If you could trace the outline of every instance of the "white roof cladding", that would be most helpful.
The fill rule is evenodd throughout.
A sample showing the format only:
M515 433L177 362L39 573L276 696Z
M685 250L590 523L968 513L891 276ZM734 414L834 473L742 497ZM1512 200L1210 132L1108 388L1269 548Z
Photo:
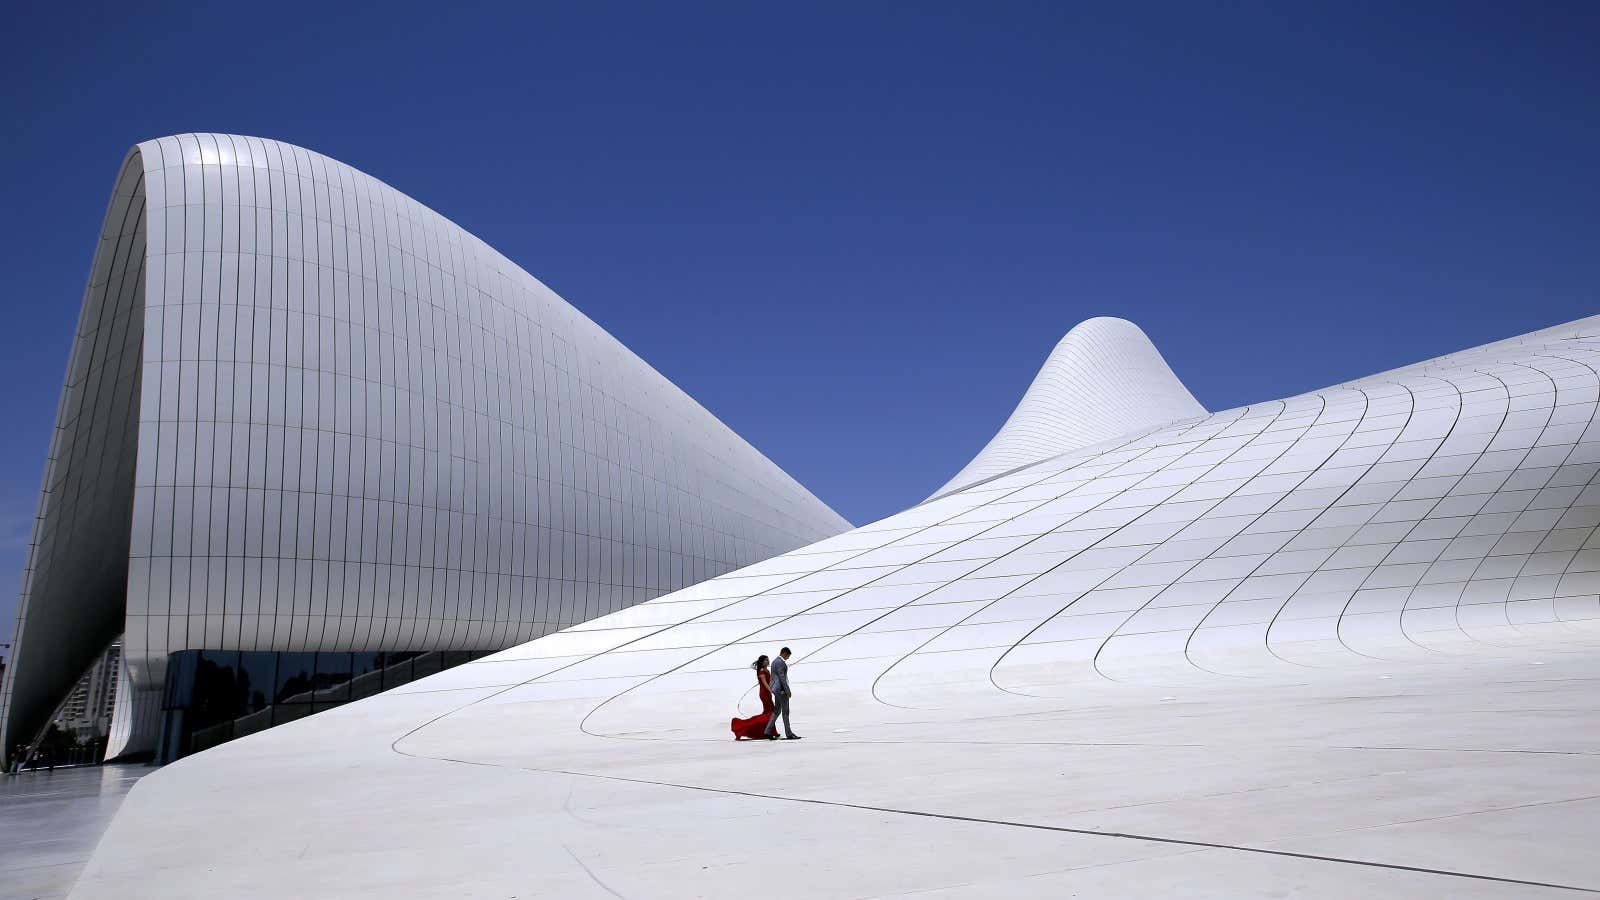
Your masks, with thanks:
M1599 887L1595 680L1600 650L1600 316L1323 389L1181 421L1043 460L819 542L399 688L189 757L132 791L73 891L78 900L193 897L503 896L612 897L741 896L771 873L775 845L802 849L781 877L788 900L848 897L1567 897ZM726 723L758 708L751 659L790 646L798 744L734 743Z
M134 697L157 714L166 656L177 650L485 650L502 648L619 609L845 530L850 524L651 366L519 266L431 208L351 166L282 141L224 134L187 134L144 142L129 150L115 184L81 310L24 576L15 655L0 696L6 740L29 740L92 659L120 632ZM151 717L114 734L113 751L149 744Z
M1060 340L1004 425L974 458L933 496L940 496L1034 462L1173 421L1205 415L1206 410L1181 383L1146 334L1134 323L1115 317L1095 317L1082 322Z

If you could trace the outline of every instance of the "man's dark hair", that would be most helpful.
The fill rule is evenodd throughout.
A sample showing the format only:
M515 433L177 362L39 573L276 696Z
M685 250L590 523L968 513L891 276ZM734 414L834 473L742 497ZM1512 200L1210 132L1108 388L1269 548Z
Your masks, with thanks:
M782 647L779 654L791 653L790 648L786 647Z

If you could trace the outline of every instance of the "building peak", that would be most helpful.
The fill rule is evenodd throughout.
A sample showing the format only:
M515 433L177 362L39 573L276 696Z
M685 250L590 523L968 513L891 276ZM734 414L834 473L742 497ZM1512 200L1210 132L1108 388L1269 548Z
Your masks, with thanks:
M960 490L1020 467L1173 421L1207 414L1205 409L1176 376L1144 331L1126 319L1101 316L1082 321L1059 341L1002 427L967 465L932 495L936 497Z

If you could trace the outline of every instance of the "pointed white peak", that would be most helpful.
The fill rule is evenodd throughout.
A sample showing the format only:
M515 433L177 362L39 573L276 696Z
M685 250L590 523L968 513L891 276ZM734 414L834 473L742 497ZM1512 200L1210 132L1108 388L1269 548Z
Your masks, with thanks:
M1028 464L1176 420L1206 415L1206 410L1181 383L1146 334L1136 324L1119 318L1095 317L1075 326L1056 346L1014 411L995 436L960 472L933 495L949 493Z

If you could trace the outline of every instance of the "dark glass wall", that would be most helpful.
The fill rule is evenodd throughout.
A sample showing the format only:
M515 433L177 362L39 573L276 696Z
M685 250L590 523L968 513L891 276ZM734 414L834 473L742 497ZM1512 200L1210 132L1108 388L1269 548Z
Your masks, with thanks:
M427 651L375 652L287 652L186 650L170 654L163 704L163 731L157 762L166 763L242 736L357 700L480 657L481 653Z

